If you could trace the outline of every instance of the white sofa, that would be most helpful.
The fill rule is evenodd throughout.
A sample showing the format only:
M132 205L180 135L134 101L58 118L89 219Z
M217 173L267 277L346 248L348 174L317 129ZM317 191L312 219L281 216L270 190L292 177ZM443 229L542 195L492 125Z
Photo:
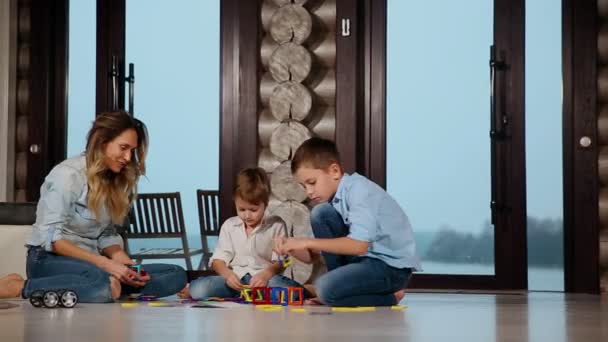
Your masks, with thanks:
M32 230L32 225L0 225L0 277L12 273L16 273L25 278L26 274L25 270L26 254L25 242Z

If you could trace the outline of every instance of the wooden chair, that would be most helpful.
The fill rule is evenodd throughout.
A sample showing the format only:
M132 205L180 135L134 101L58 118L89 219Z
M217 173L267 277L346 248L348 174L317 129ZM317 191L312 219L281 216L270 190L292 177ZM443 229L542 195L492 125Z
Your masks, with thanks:
M180 195L179 191L173 193L153 193L139 194L130 211L126 228L122 235L125 241L125 249L131 258L141 261L143 259L170 259L181 258L185 259L186 265L188 270L192 270L191 256L203 253L203 249L190 249L188 245ZM182 243L182 248L143 248L137 251L130 251L128 247L128 239L166 239L168 238L180 238Z
M199 218L200 231L202 243L203 254L199 266L199 270L207 269L209 260L212 254L209 248L208 236L219 236L220 225L219 224L219 191L215 190L205 190L197 189L197 199Z

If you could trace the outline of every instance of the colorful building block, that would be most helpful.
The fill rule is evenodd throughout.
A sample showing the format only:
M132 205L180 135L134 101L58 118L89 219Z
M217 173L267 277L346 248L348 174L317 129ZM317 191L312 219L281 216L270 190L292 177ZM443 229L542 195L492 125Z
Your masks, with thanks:
M266 287L254 287L252 290L252 303L255 304L271 304L270 292L270 288Z
M288 290L287 288L279 287L275 287L271 289L270 297L272 304L279 304L285 306L289 305L288 304Z
M303 305L304 296L303 293L303 288L299 287L289 287L288 290L288 305Z

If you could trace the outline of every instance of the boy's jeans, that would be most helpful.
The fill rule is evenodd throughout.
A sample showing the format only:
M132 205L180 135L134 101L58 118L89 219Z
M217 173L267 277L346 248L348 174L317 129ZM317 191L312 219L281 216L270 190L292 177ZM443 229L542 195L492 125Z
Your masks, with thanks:
M339 255L322 252L328 269L327 273L318 278L315 285L318 298L322 303L333 306L388 306L397 304L394 292L406 287L411 275L411 268L398 269L390 266L383 261L375 258L369 257ZM349 227L345 225L339 213L330 204L324 203L314 207L311 213L311 224L315 238L336 238L348 236Z
M232 298L239 297L240 293L227 285L225 279L221 276L206 276L197 279L191 282L189 289L190 294L193 299L203 299L211 297ZM274 275L268 282L267 287L301 287L301 285L295 281L287 277L280 275ZM250 284L251 276L248 272L241 279L241 284Z
M42 247L29 246L27 256L27 280L22 294L27 299L34 290L56 290L67 289L75 291L79 298L79 302L98 303L113 302L111 295L110 282L108 273L88 262L73 258L59 255L45 251ZM187 280L186 273L181 266L165 264L147 264L143 267L150 276L150 280L143 288L135 288L122 284L122 294L126 294L138 292L149 295L153 295L161 297L172 295L184 288Z

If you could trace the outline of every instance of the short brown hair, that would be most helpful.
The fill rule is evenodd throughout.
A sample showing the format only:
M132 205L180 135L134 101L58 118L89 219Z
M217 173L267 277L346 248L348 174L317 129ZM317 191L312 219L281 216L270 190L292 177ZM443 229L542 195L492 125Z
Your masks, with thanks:
M258 167L256 168L246 168L240 171L236 178L235 186L233 194L233 197L238 197L247 202L255 204L264 203L267 207L271 191L269 179L264 169Z
M305 141L296 151L291 162L291 169L292 173L296 173L301 166L308 166L313 168L327 170L332 163L336 163L341 167L340 157L336 146L333 141L317 137L313 137Z

